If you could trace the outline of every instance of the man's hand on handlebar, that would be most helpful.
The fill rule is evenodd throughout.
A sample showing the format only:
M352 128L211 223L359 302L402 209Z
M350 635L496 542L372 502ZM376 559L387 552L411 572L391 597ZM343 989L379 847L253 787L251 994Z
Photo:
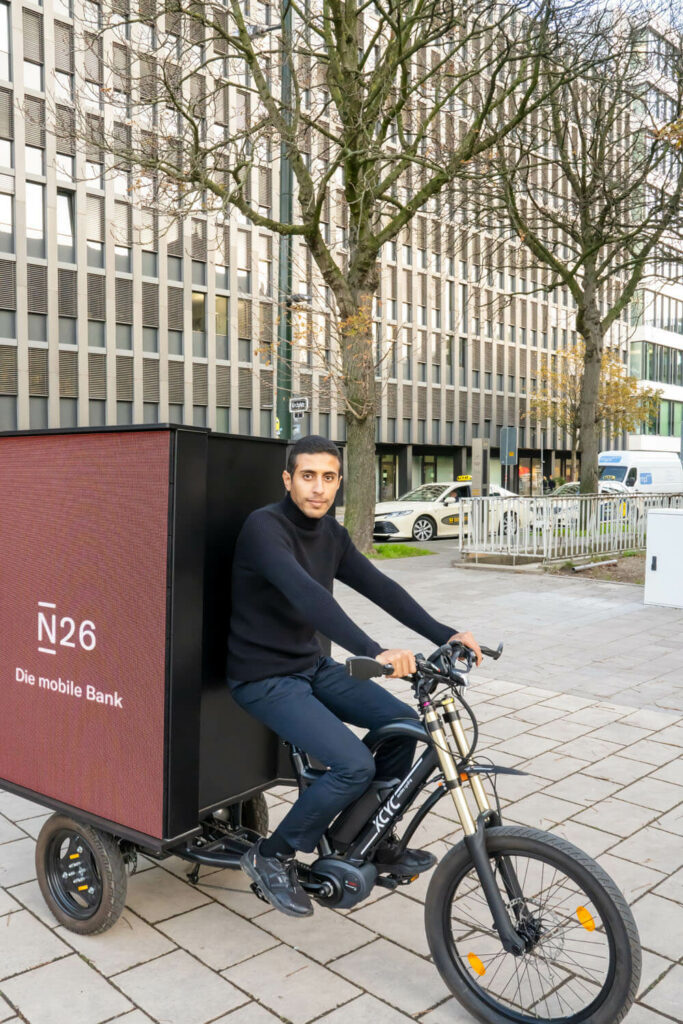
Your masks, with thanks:
M455 634L449 638L449 643L459 643L464 646L469 648L475 653L477 667L481 664L483 656L481 649L471 632L461 632Z
M375 659L379 663L393 666L393 674L388 678L393 678L406 677L412 675L416 672L416 666L415 655L410 650L403 650L393 649L384 651L377 655Z

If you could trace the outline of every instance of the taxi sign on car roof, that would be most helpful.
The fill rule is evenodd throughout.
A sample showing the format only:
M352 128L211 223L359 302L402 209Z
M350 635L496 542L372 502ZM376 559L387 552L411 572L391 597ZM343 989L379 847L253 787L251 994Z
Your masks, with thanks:
M466 481L471 481L472 478L471 475L465 475L467 474L463 475L458 475L456 479L457 482Z

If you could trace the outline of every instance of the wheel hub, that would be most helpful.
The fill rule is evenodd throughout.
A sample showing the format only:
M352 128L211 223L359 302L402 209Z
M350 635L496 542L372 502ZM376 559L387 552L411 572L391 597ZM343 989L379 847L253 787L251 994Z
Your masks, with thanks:
M102 887L90 848L78 833L62 833L54 837L51 847L48 869L48 879L53 895L60 905L76 916L89 916L98 909L102 896Z

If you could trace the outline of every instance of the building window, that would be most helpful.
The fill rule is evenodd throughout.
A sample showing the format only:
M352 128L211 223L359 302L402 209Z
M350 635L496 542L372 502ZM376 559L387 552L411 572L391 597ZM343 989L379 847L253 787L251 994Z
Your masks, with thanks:
M90 399L88 404L89 418L89 422L91 426L104 426L106 423L106 404L104 400L99 400Z
M171 256L167 256L167 273L169 281L182 282L183 278L183 262L181 257Z
M88 321L88 345L92 347L105 347L105 323L101 321Z
M226 266L216 266L215 270L216 276L216 288L227 291L229 288L229 268Z
M229 300L227 296L216 296L216 358L224 360L229 360Z
M57 191L57 221L58 243L58 259L60 262L75 263L75 234L74 211L74 193Z
M245 293L251 293L251 237L249 233L244 231L238 231L237 234L238 243L237 248L237 259L238 263L237 278L237 283L238 291Z
M59 404L60 426L64 428L68 428L77 427L78 423L77 412L78 403L76 398L60 398Z
M29 61L24 61L24 87L39 92L43 92L43 66Z
M238 411L238 431L240 434L251 435L252 409L240 408Z
M117 421L117 425L130 425L133 421L133 403L126 401L117 401L116 405Z
M116 245L115 248L115 270L119 273L131 273L131 248Z
M268 236L261 235L259 238L258 289L260 295L268 297L272 296L272 239Z
M158 256L156 252L148 251L142 251L142 276L156 278L158 277Z
M68 317L59 317L58 328L58 340L60 345L77 345L77 319Z
M47 316L43 314L36 314L28 313L28 341L38 341L47 342Z
M16 322L15 313L12 311L0 310L0 337L10 339L16 339Z
M46 429L48 426L48 400L44 397L29 397L29 424L31 429Z
M150 353L158 353L159 348L158 343L158 329L154 327L143 327L143 351Z
M27 253L28 257L45 258L45 252L44 186L31 182L26 182L25 188L26 194L26 219Z
M4 2L0 4L0 79L7 81L11 81L12 74L11 67L11 47L10 14L10 5Z
M124 350L132 350L132 326L124 324L116 324L116 348Z
M147 424L159 422L159 408L158 403L146 402L143 405L143 422Z
M193 260L192 263L192 283L195 285L206 286L206 265L203 261Z
M25 148L25 168L27 173L39 176L43 176L45 172L44 157L44 153L43 149L36 147L27 145Z
M206 293L192 292L192 319L193 341L193 355L199 357L206 357Z
M169 355L183 355L183 332L175 330L168 330L168 351Z
M10 253L14 252L13 200L13 196L8 194L0 194L0 252L6 252Z

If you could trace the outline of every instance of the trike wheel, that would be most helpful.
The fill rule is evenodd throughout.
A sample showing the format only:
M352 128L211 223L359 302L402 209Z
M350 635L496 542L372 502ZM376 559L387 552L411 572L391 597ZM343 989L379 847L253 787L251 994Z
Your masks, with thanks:
M614 882L591 858L559 837L530 828L500 827L486 830L486 846L497 883L515 929L526 941L526 950L519 956L505 952L492 925L491 914L465 843L460 843L441 860L426 895L425 916L427 938L438 971L455 996L470 1013L487 1024L529 1024L552 1020L554 1024L619 1024L635 998L640 977L641 956L637 930L631 912ZM502 876L512 866L522 896L510 897Z
M242 822L244 826L262 836L267 836L269 828L269 815L267 802L264 793L259 793L254 796L243 803L242 812Z
M89 825L58 813L51 816L44 824L38 837L35 856L38 881L45 901L55 918L69 930L82 934L94 934L105 931L117 921L124 907L127 889L127 876L124 860L119 845L113 837Z

